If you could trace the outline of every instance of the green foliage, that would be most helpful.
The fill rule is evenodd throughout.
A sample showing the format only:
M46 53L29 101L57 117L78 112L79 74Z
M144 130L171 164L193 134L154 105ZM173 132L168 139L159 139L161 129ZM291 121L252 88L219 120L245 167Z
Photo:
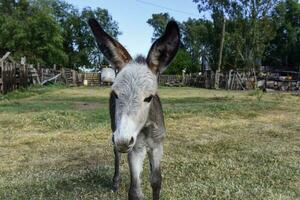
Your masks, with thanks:
M41 9L38 5L38 1L28 1L24 0L24 1L15 2L10 9L4 9L0 11L0 29L4 31L0 31L0 53L3 54L7 51L12 52L15 57L19 58L26 55L28 62L37 63L44 65L50 65L56 63L60 65L63 65L67 63L67 58L66 53L62 50L63 44L63 38L58 24L53 17L50 9Z
M214 24L214 29L213 34L215 35L212 45L212 54L214 58L214 66L219 55L215 55L219 52L220 41L221 37L219 34L221 29L223 18L225 17L227 22L226 25L226 31L223 55L223 69L230 68L251 68L260 65L262 60L264 57L264 53L270 41L274 38L275 34L274 28L272 26L271 12L277 4L278 0L254 1L247 0L245 1L211 0L207 1L201 0L193 0L198 6L199 12L208 11L212 12L212 17Z
M189 53L194 64L201 60L201 56L205 56L209 63L212 69L216 69L219 57L223 59L221 69L224 70L240 68L248 69L262 65L275 66L287 66L297 68L300 64L300 59L299 55L300 51L300 5L298 1L294 0L288 0L284 1L278 0L253 1L249 0L241 1L217 0L193 0L196 4L200 12L210 12L212 21L200 19L189 19L179 24L181 29L182 40L181 47ZM174 19L167 13L154 14L147 22L154 28L153 40L161 36L168 21ZM226 18L224 49L223 47L222 57L219 56L222 33L223 18ZM177 67L178 71L168 70L169 73L181 73L182 67Z
M24 0L20 1L10 0L0 0L0 55L4 54L8 51L12 52L14 57L19 59L22 56L26 56L29 63L50 66L54 64L61 66L72 68L79 68L80 66L93 67L100 65L103 59L97 48L94 39L86 22L89 17L93 17L98 20L107 32L116 37L120 34L117 23L112 19L107 10L99 8L94 9L88 8L84 8L81 12L72 5L60 0Z
M197 62L193 62L193 60L191 56L185 49L181 48L178 52L175 58L172 62L171 64L164 73L165 74L182 74L182 70L186 70L187 73L193 73L199 71L199 65Z
M187 50L190 54L194 62L199 62L201 55L208 54L209 49L211 45L211 37L212 25L211 21L198 19L199 20L189 18L188 20L182 23L182 39L183 45Z
M276 29L276 36L271 42L266 52L266 57L265 62L272 65L281 66L281 65L286 66L300 66L300 60L299 56L300 52L300 28L299 30L300 24L300 4L295 0L287 0L287 1L279 3L272 15L274 19L274 25Z
M156 14L152 14L152 17L146 21L146 22L154 28L153 38L152 36L152 41L154 41L158 38L164 33L165 29L166 26L169 21L173 19L173 18L170 17L168 13L160 13Z
M294 0L281 1L279 0L253 1L249 0L243 1L213 0L206 1L204 0L193 0L197 5L200 12L207 12L211 14L211 20L195 19L189 19L180 24L182 36L182 40L181 47L185 49L190 55L194 62L199 62L202 56L206 57L212 69L216 69L218 62L221 43L223 19L226 18L225 27L224 47L222 54L222 64L221 69L224 70L240 68L248 69L262 65L274 66L292 66L296 68L300 65L300 39L300 23L300 5L298 1ZM165 26L172 17L166 13L155 14L147 22L154 27L153 39L159 37L163 32Z

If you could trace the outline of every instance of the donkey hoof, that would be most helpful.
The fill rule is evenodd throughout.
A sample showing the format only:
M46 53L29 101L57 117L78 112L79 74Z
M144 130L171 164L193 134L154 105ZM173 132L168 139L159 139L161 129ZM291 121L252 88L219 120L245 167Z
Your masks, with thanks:
M128 195L128 199L131 200L143 200L144 198L144 197L143 193L139 192L135 192L129 191Z
M117 193L118 192L118 188L114 188L114 186L111 190L112 193Z

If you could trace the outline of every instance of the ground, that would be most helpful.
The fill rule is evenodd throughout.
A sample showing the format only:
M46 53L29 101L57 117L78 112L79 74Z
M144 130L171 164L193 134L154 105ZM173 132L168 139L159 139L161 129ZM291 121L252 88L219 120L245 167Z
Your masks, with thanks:
M167 130L167 136L164 143L165 151L162 163L163 179L162 199L206 199L300 199L300 96L282 93L264 94L258 91L243 92L207 90L195 88L160 88ZM0 199L126 199L129 182L128 168L125 155L123 155L121 166L122 182L118 194L111 192L113 169L113 157L110 126L108 115L108 98L109 88L97 88L50 86L15 92L0 98ZM151 188L148 180L149 164L147 160L144 165L143 180L143 190L147 199L151 198Z

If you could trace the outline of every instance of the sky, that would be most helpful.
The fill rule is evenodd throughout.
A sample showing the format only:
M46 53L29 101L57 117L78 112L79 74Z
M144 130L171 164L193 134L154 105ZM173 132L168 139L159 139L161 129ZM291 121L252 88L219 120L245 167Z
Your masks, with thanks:
M151 46L151 40L153 32L153 28L145 22L151 17L153 13L167 12L176 20L180 22L187 20L189 18L198 18L203 17L203 14L200 14L197 9L197 5L191 0L66 0L67 2L72 4L76 7L80 9L87 7L95 8L98 7L102 8L107 9L110 14L114 20L118 22L119 28L122 33L118 38L118 40L128 51L133 57L138 54L142 54L146 56Z

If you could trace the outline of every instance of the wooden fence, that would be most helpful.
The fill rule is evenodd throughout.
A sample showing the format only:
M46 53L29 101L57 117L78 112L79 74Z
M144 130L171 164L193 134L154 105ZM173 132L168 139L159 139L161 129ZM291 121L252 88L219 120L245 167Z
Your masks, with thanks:
M83 81L83 84L87 86L99 86L101 85L101 81L100 74L95 72L91 72L87 73L83 73L79 74L79 75Z
M0 93L5 94L14 90L21 88L25 88L31 84L42 84L40 85L50 84L58 82L64 83L68 85L74 86L83 85L83 77L79 75L77 71L71 69L65 68L58 70L50 68L44 68L42 67L34 68L33 65L26 64L24 58L22 63L17 62L11 57L8 51L0 60Z
M82 80L80 77L79 73L75 70L67 68L63 68L59 70L54 69L50 68L39 68L41 67L37 68L39 69L31 68L31 73L29 74L37 74L33 76L32 77L33 81L35 77L36 80L35 83L44 85L46 84L50 84L60 82L70 86L77 86L82 84Z
M159 78L159 83L160 85L171 86L183 86L184 82L183 81L183 77L180 75L160 75Z
M212 72L205 72L207 73L199 74L195 73L193 74L173 75L160 75L159 79L159 83L160 85L169 86L176 86L174 87L186 86L197 87L211 89L209 88L213 88L214 84L214 73ZM221 73L220 80L220 84L221 88L225 88L226 86L225 79L224 81L224 77Z
M15 62L13 58L9 56L11 55L10 54L8 51L0 60L0 93L5 94L16 89L22 88L23 87L24 88L28 86L28 80L27 82L28 76L28 65L24 63L24 64L19 63Z
M292 71L273 71L261 72L257 73L254 69L247 71L235 70L231 70L227 72L220 73L219 84L219 88L223 89L234 90L248 90L258 88L265 90L271 90L292 91L300 89L300 72ZM214 88L215 74L211 71L196 74L171 75L160 75L159 80L160 85L171 86L187 86L205 88L210 89Z
M292 91L299 90L300 88L300 72L295 71L275 70L273 71L267 71L263 73L263 77L258 81L258 86L264 89L276 90L287 91Z
M18 63L11 57L8 51L0 60L0 93L5 94L16 89L25 88L30 84L52 84L57 82L61 82L73 86L85 85L88 86L102 86L100 73L79 73L74 70L66 68L59 70L47 68L34 68L33 65L26 64L25 61ZM225 72L219 74L219 88L234 90L243 90L259 88L265 89L284 90L284 91L291 90L300 90L300 68L299 72L289 71L272 71L268 70L257 72L253 69L248 71L238 70L232 70ZM200 73L176 75L160 75L159 80L160 85L181 87L179 86L187 86L205 88L209 89L214 88L215 76L214 71L205 71L207 72Z

